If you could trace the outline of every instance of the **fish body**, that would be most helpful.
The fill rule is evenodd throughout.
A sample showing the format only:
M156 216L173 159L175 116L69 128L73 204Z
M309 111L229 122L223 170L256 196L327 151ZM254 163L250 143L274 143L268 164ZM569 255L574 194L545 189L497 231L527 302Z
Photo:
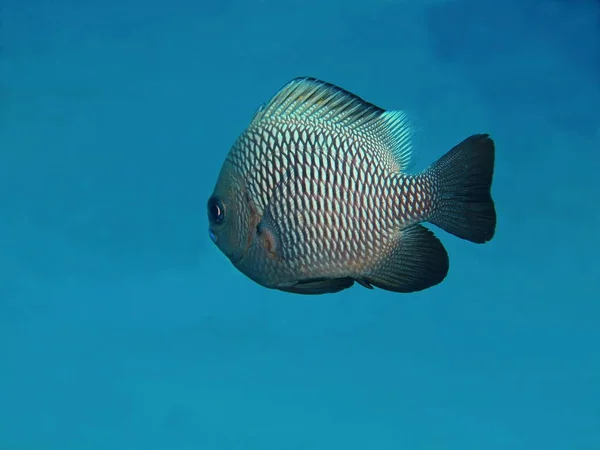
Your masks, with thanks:
M370 289L374 287L396 292L415 292L437 285L446 277L449 266L448 254L440 241L422 222L430 222L459 237L477 243L487 242L494 236L496 223L495 207L490 193L494 166L495 150L493 141L486 133L470 136L421 173L407 173L411 155L411 124L403 111L386 111L335 85L312 78L296 78L287 84L256 112L250 124L234 143L223 164L214 190L208 201L209 233L214 242L241 272L265 287L301 294L334 293L350 287L356 282Z

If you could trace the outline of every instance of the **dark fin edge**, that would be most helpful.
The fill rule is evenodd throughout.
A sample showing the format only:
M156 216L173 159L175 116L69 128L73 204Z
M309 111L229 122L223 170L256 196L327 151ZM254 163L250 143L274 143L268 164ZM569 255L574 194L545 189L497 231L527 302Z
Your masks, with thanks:
M340 292L353 286L354 282L353 278L345 277L346 278L328 279L314 279L298 281L295 285L276 287L281 291L298 294L311 295L315 295Z

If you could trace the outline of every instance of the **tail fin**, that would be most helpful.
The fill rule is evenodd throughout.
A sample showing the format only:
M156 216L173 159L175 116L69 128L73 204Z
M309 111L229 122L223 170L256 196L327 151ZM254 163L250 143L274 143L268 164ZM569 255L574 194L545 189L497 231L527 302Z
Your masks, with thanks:
M436 180L436 187L435 210L428 221L454 235L475 243L484 243L491 240L495 234L496 222L496 214L494 202L491 196L491 187L494 169L495 153L494 141L486 134L477 134L469 137L457 145L443 156L428 169L427 173Z

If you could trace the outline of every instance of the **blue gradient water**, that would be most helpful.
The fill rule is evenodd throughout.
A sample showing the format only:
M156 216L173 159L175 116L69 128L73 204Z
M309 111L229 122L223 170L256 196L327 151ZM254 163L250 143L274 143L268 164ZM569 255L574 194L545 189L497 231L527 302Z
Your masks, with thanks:
M593 450L600 449L600 289L599 284L600 6L595 2L446 0L414 2L389 0L303 1L276 0L150 1L1 0L0 7L0 450L165 450L494 449ZM481 247L439 232L452 258L448 280L432 290L405 296L357 287L337 295L306 298L265 290L238 274L208 237L205 204L227 150L258 106L292 77L313 75L337 84L385 108L406 108L417 121L416 168L423 168L469 134L489 131L497 142L497 163L494 191L499 217L496 239Z

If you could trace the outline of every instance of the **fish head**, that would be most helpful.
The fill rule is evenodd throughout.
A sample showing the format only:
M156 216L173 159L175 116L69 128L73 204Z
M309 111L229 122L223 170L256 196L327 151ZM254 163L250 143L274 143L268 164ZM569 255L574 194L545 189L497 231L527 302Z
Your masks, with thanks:
M246 200L245 187L236 173L226 161L221 171L214 189L207 202L207 210L209 226L209 235L214 244L236 265L246 254L252 237L250 224L252 211Z
M207 210L209 225L209 236L215 244L230 260L237 269L251 279L264 286L273 288L288 280L289 274L286 270L287 266L282 258L280 242L275 222L268 213L265 219L265 211L257 206L257 200L252 195L248 186L252 184L251 176L240 172L235 166L226 159L214 189L207 202Z

